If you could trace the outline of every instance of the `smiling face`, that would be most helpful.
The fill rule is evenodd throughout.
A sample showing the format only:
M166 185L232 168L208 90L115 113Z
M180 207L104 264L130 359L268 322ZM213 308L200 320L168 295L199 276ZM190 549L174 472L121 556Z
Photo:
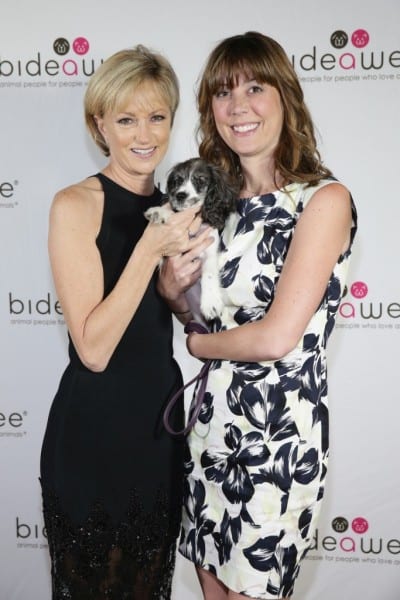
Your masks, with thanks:
M163 158L167 150L170 137L171 125L171 109L153 82L144 82L131 93L127 94L120 106L102 116L95 117L98 129L108 146L110 155L110 166L116 172L125 176L148 177L153 175L156 168Z
M278 90L267 83L260 83L241 74L233 87L223 86L214 94L212 101L212 108L216 127L219 134L228 147L239 156L240 160L253 157L268 158L272 156L279 142L283 121L283 108Z

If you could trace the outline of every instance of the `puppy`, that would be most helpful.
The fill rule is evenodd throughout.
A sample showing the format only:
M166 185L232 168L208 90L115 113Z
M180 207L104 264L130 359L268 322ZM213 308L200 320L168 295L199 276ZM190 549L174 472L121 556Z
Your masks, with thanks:
M199 212L204 223L209 225L215 230L214 241L206 250L204 254L202 267L200 301L193 298L194 286L187 293L188 301L194 315L197 319L196 303L200 305L200 312L204 319L208 321L221 316L223 306L217 258L217 254L219 243L219 235L229 214L235 210L239 190L230 181L227 174L220 169L199 158L192 158L174 166L168 175L166 187L166 203L159 207L152 207L145 212L145 216L149 221L157 223L165 223L173 212L178 212L199 203Z

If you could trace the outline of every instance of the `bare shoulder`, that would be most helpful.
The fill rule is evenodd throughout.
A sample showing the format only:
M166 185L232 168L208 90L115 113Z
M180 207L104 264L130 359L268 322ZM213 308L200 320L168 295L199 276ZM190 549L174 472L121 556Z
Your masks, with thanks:
M312 237L315 241L323 239L325 244L328 244L330 239L333 247L343 252L347 249L350 241L350 234L352 219L352 205L350 192L344 185L336 181L332 181L316 190L309 200L299 220L297 229L297 233L301 235L301 240L306 240L307 244Z
M58 191L55 195L51 206L50 217L52 220L57 218L70 219L83 219L88 218L96 220L96 216L101 215L104 194L99 180L95 177L90 177L82 181L71 185Z
M349 226L352 220L352 205L350 192L345 185L336 181L332 181L317 189L313 194L310 188L311 195L305 207L300 221L304 227L307 222L310 226L315 225L314 221L318 219L319 227L324 220L328 224L332 225L336 223L340 226Z
M320 209L324 207L328 209L335 208L339 210L349 210L351 203L351 196L349 191L345 185L336 181L332 181L321 187L312 195L308 204L309 208Z
M66 187L57 192L53 200L52 206L61 208L65 207L78 206L81 204L85 204L96 201L103 193L100 181L94 177L90 177L79 182Z

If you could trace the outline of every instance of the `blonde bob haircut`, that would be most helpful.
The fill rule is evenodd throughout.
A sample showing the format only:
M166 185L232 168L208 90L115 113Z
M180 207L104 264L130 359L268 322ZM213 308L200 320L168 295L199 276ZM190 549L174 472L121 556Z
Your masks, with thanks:
M102 117L108 112L124 108L128 98L141 85L145 83L152 83L171 111L171 122L172 124L179 102L179 84L176 74L167 59L142 45L138 45L133 48L120 51L111 56L101 64L90 79L84 98L84 107L86 124L93 139L104 155L109 156L109 149L97 126L95 116Z
M277 172L281 175L285 183L300 182L315 185L321 178L331 176L331 171L323 166L317 147L312 119L304 101L303 93L297 75L284 50L275 40L258 32L251 31L246 33L227 38L218 44L210 54L199 83L197 101L200 118L198 127L199 153L201 157L229 172L238 183L242 185L242 176L239 158L224 142L219 135L215 124L212 107L213 96L224 88L231 89L237 85L240 75L246 76L249 80L254 79L260 84L269 84L279 92L283 109L283 124L279 142L275 152L275 163Z

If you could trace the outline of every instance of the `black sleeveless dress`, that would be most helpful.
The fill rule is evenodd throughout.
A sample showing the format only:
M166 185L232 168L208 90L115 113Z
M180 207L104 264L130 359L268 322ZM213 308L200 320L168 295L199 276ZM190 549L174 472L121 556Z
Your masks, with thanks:
M180 516L183 443L166 434L162 425L162 412L169 398L182 384L181 372L173 357L171 313L156 292L156 273L149 284L142 301L104 372L94 373L82 364L70 340L69 347L70 362L64 373L50 411L41 454L41 480L43 495L43 509L52 566L53 600L126 600L169 599ZM104 208L101 228L97 241L104 271L104 297L112 290L147 224L142 212L149 207L161 203L161 193L157 189L151 197L137 196L101 174L97 174L104 190ZM181 429L183 422L183 405L175 413L175 426Z

